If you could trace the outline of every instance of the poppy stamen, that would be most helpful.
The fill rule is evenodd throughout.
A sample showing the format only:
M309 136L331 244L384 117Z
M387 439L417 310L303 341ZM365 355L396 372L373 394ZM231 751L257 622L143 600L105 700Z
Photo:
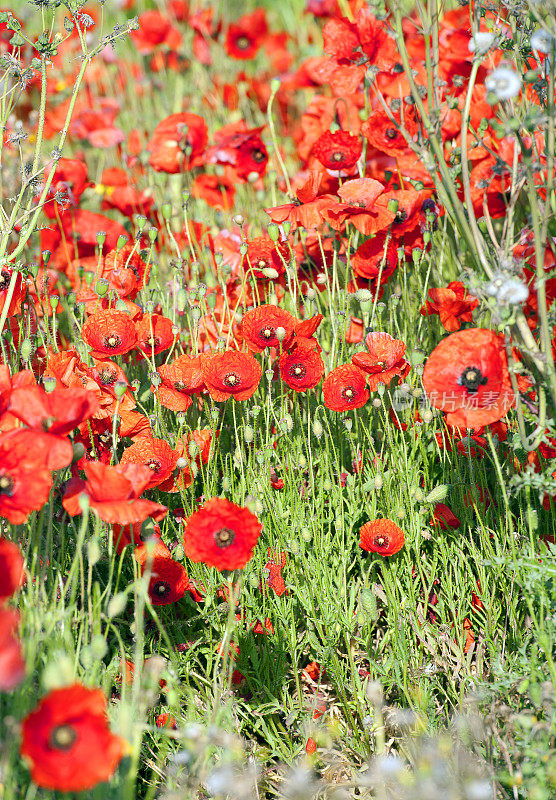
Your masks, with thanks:
M230 546L233 542L235 538L235 532L228 528L222 528L215 532L214 537L216 543L219 547L223 549Z
M356 393L353 387L349 386L348 386L341 392L341 396L348 401L350 401L354 399Z
M386 547L388 544L388 538L382 535L381 535L374 537L373 542L377 547L382 548Z
M246 50L250 47L251 43L250 39L246 36L244 35L237 38L235 43L237 47L241 50Z
M305 377L307 371L305 366L301 363L297 363L290 367L289 373L292 377L299 378Z
M230 372L225 375L223 381L224 384L229 387L235 387L241 382L241 378L234 372Z
M266 157L266 155L259 149L254 149L251 153L251 157L255 162L260 163L264 161Z
M51 748L66 751L71 749L77 738L77 733L75 729L69 725L60 725L53 729L49 738L49 744Z
M164 598L168 596L171 592L171 588L170 584L166 581L159 580L155 583L153 587L152 592L154 596L160 598Z
M396 128L390 127L392 128L387 128L385 131L385 135L387 139L392 140L396 138L398 134L398 132Z
M6 270L2 270L0 273L0 292L7 290L10 282L11 274Z
M480 387L485 385L489 379L485 376L484 376L479 368L474 366L468 366L462 373L458 382L461 385L471 393L476 393Z
M146 466L150 469L155 473L159 473L161 466L160 462L156 459L151 459L146 462Z
M116 334L111 334L111 335L104 337L104 345L105 347L114 349L120 346L122 342L121 337Z

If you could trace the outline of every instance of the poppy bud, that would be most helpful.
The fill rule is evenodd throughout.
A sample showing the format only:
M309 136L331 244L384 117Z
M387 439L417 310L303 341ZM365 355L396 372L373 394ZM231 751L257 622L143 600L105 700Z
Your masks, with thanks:
M151 227L148 232L148 237L152 245L156 240L158 235L158 231L155 227Z
M318 419L316 419L313 424L313 432L317 439L320 439L324 432L324 429L322 425Z
M31 357L33 350L33 345L30 339L26 337L23 341L20 348L20 353L21 359L25 362L29 361Z
M380 490L383 486L383 480L382 476L378 475L376 475L374 480L374 484L376 491Z
M442 502L447 496L449 492L450 485L440 485L436 487L426 496L425 501L427 503L433 503Z
M106 233L103 231L99 231L98 233L97 231L96 239L99 246L101 249L104 245L106 240Z
M291 222L287 221L286 220L283 224L282 222L282 228L286 237L289 235L291 228Z
M240 227L241 227L245 224L245 220L243 216L240 214L236 214L233 218L233 222Z
M96 283L94 288L96 293L99 297L104 297L108 290L109 286L109 282L105 279L101 279Z
M127 242L129 237L122 235L121 234L118 238L116 248L119 252L122 249Z
M163 217L167 221L171 219L172 215L172 207L170 203L164 203L161 208L161 212Z
M114 384L114 391L116 395L117 399L121 399L125 393L127 389L127 383L122 380L117 380Z
M271 240L275 243L279 240L280 232L279 226L275 223L270 223L267 228L268 234Z
M185 309L187 302L187 294L184 289L179 289L176 295L176 306L178 313L183 313Z
M86 451L85 447L82 442L77 442L73 444L73 454L72 463L75 463L84 457Z
M270 280L276 280L279 276L279 274L277 270L273 268L269 267L261 270L262 275Z
M244 439L245 443L249 445L253 442L254 438L254 430L252 426L248 425L246 425L244 429Z
M99 544L96 538L92 538L87 543L87 559L91 567L98 563L101 553Z
M48 376L44 376L43 379L43 387L45 392L49 393L53 391L56 387L56 378Z

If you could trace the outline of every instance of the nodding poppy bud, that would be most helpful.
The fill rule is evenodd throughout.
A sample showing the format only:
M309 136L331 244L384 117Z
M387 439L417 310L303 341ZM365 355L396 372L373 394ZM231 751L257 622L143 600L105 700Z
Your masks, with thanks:
M176 304L177 310L180 314L184 312L187 304L187 292L183 289L179 289L176 295Z
M374 621L378 618L378 611L376 598L373 592L368 589L364 589L361 593L360 605L366 616L369 620Z
M242 243L240 246L239 250L241 255L244 256L247 254L248 250L248 246L246 243Z
M240 227L242 227L245 223L245 218L240 214L236 214L233 218L233 222Z
M161 212L164 219L166 220L170 220L172 215L172 207L170 203L164 203L161 208Z
M324 429L321 423L318 419L316 419L313 424L313 432L317 439L320 439L324 432Z
M31 357L33 350L33 345L30 339L26 337L21 344L20 353L21 359L25 362L29 361Z
M440 485L434 488L425 498L425 503L433 503L442 502L446 498L448 494L450 489L450 485L446 484L447 485Z
M244 440L246 444L250 444L253 442L254 438L254 430L252 426L248 425L246 425L244 429Z

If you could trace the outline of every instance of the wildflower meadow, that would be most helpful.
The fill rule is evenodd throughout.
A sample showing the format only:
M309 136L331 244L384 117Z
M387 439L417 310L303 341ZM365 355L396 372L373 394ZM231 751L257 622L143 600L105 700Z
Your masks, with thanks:
M556 0L3 0L0 23L0 800L350 800L556 800Z

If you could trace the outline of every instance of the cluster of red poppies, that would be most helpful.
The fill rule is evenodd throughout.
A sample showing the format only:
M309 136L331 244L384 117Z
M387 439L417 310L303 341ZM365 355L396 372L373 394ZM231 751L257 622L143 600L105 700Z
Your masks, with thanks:
M90 512L111 526L116 550L133 545L154 606L176 603L188 593L196 602L206 594L163 542L158 525L169 508L143 495L151 489L174 494L192 485L198 466L210 462L213 429L195 430L170 443L156 435L131 372L148 378L152 406L184 414L226 401L246 401L273 386L293 404L298 393L321 392L325 407L337 413L363 408L374 391L411 378L405 343L386 332L366 331L363 318L352 317L343 332L347 345L362 345L345 363L328 366L317 334L324 315L310 312L310 301L345 273L345 289L358 302L379 301L403 259L418 266L445 211L438 200L433 174L419 157L425 133L389 18L377 19L363 1L309 0L306 11L322 21L324 52L294 66L287 33L272 31L262 8L226 25L211 7L194 10L183 0L168 0L165 9L142 12L131 38L143 60L114 73L117 58L108 46L86 75L84 93L76 99L68 93L79 71L78 49L83 35L96 24L95 11L83 9L70 15L70 30L47 65L49 97L42 134L50 140L64 129L67 111L74 104L68 135L77 151L72 158L56 158L41 179L51 183L42 209L49 225L40 230L41 260L16 273L8 258L0 265L0 317L8 320L0 367L0 517L19 526L49 501L57 469L72 471L61 492L62 506L71 517ZM448 334L430 354L421 379L430 404L443 413L445 429L437 435L439 445L469 453L486 445L485 426L506 439L509 427L502 419L515 403L515 391L532 392L532 384L523 375L510 376L504 337L488 329L469 327L480 301L460 280L430 290L420 313L437 316ZM436 97L434 111L447 164L463 149L470 165L470 201L477 216L503 217L521 155L512 136L496 138L486 78L502 61L502 48L491 49L468 84L475 52L467 7L447 12L439 22ZM31 764L33 780L47 788L78 792L110 777L125 753L125 742L110 732L103 694L78 684L51 692L24 721L22 753ZM236 187L264 189L269 158L262 127L244 119L211 130L211 104L219 103L238 118L241 86L260 112L276 97L280 133L293 142L299 169L278 179L286 201L265 209L271 222L265 234L251 237L246 219L237 215L230 229L214 231L203 219L187 219L183 225L156 205L151 176L184 175L185 205L190 196L221 213L234 210ZM228 83L213 75L214 95L198 101L195 113L185 109L125 133L116 122L122 106L105 89L123 90L128 72L138 95L147 93L153 73L186 70L190 56L208 70L222 52L242 67ZM183 521L184 556L223 571L242 569L252 555L263 529L255 514L222 498L211 498ZM189 310L195 323L185 332L181 310L146 301L153 253L165 256L173 248L192 257L182 260L179 292L190 281ZM16 612L0 605L0 689L11 690L24 676ZM360 529L360 547L366 551L392 557L405 545L404 531L391 520L373 520ZM538 304L531 231L524 230L512 256L520 260L528 295L522 304L529 328L536 337ZM17 546L0 541L0 601L2 605L24 582L23 559ZM427 86L428 45L415 14L402 22L416 85ZM267 585L278 595L285 593L285 555L269 553ZM539 153L539 192L545 192L547 165L544 136L539 131L528 144ZM109 153L113 147L122 166L91 170L91 148ZM447 505L437 503L433 522L445 528L460 524ZM10 117L3 144L9 153L18 154L17 120ZM0 22L0 49L16 58L10 39L15 27ZM33 103L42 84L37 69L30 67L27 95ZM210 288L192 285L201 265L211 274ZM462 142L462 115L470 91L468 138ZM556 295L556 278L547 276L542 292L552 300ZM496 24L503 40L504 24L486 11L479 25ZM555 267L554 250L547 247L544 266L547 275ZM314 91L308 106L297 115L304 89ZM102 199L98 211L90 210L92 187ZM541 457L554 457L556 447L544 442ZM140 214L144 220L134 240L129 232ZM271 633L271 621L255 625L254 632ZM142 525L150 519L151 536L143 542ZM541 102L530 84L525 91L532 102ZM463 198L464 189L455 172L455 193ZM408 426L392 412L392 423L404 430Z

